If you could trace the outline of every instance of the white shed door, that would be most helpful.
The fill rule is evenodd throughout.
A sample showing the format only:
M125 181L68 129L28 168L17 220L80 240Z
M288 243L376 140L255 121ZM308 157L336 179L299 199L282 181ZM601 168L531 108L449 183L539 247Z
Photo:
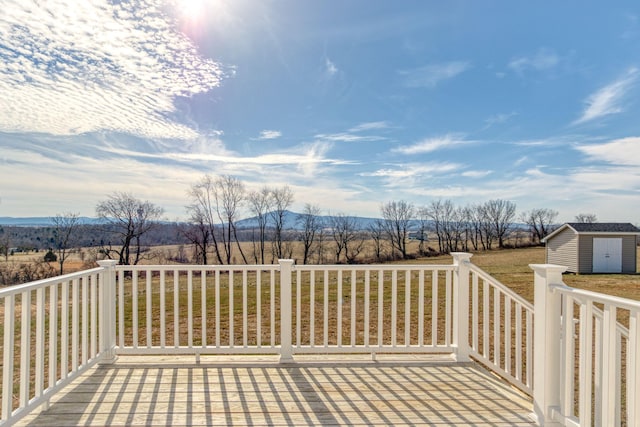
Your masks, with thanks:
M593 238L593 273L618 273L622 272L622 238Z

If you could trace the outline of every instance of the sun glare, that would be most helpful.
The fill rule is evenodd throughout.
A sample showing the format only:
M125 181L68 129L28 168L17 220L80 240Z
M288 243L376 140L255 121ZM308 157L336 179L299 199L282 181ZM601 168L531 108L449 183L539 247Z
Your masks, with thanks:
M178 11L183 18L190 21L197 21L201 19L208 9L212 7L214 2L213 0L178 0Z

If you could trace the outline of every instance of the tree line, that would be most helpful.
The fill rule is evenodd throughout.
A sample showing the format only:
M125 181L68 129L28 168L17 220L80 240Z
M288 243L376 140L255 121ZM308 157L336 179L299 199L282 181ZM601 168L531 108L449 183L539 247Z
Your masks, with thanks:
M321 206L307 203L297 218L297 227L286 227L286 214L294 203L295 195L288 186L262 188L250 191L242 181L231 175L205 175L189 187L185 209L187 221L174 223L163 221L164 210L158 205L125 192L114 192L96 204L96 215L101 221L99 225L86 226L79 223L79 214L67 213L55 215L47 242L61 271L72 247L77 247L80 234L85 236L90 230L100 237L98 242L94 236L90 246L97 246L102 257L118 260L119 264L138 264L147 257L151 244L158 244L158 236L163 234L168 243L184 243L192 248L192 258L183 260L203 264L270 263L282 258L292 258L295 246L300 248L300 263L353 263L365 260L378 262L393 259L406 259L421 255L458 251L487 250L515 245L537 244L554 228L558 212L547 208L537 208L517 214L515 202L501 199L490 200L483 203L460 206L449 200L438 199L421 206L403 200L381 203L380 218L362 228L355 216L340 212L323 216ZM581 214L576 217L577 222L596 222L595 214ZM251 227L238 227L238 220L248 216L255 220ZM2 244L3 230L0 230L0 253L8 257L8 243ZM418 241L417 249L411 250L409 241Z

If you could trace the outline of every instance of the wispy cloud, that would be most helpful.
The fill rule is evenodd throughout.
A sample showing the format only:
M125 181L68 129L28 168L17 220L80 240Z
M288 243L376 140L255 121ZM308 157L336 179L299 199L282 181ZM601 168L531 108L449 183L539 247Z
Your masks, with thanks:
M280 138L283 134L279 131L273 130L262 130L258 138L260 140L267 140Z
M452 61L442 63L432 64L417 68L406 70L401 70L397 73L402 77L405 86L411 88L434 88L441 82L453 78L462 73L470 67L470 63L463 61Z
M560 63L560 57L552 50L544 48L540 48L537 52L531 55L515 57L509 62L508 67L512 69L518 73L522 73L529 69L540 71L552 69Z
M384 121L377 121L375 122L368 122L359 124L353 127L348 130L350 132L359 132L371 130L376 130L387 129L391 126L388 122Z
M611 163L617 165L629 165L640 166L640 137L629 137L618 139L599 144L581 145L576 146L576 149L588 156L593 161L597 161Z
M325 72L326 76L331 77L338 73L338 69L334 62L332 62L329 58L325 58Z
M190 40L177 30L157 0L134 0L126 2L51 0L44 5L16 0L2 5L0 59L4 66L0 70L0 130L7 132L34 132L58 135L73 135L106 130L155 138L189 139L197 136L197 131L179 122L174 101L177 97L186 97L208 91L219 85L225 74L221 64L199 56Z
M402 146L392 149L393 152L409 155L426 153L448 148L452 148L461 145L472 143L473 141L464 139L464 135L448 134L440 137L427 138L413 145Z
M496 114L491 116L485 120L485 125L483 129L487 129L495 125L501 124L505 123L518 114L519 113L513 112L508 113L504 113Z
M384 121L378 121L374 122L369 122L361 123L348 129L346 132L328 133L322 133L314 135L314 138L324 141L337 142L368 142L386 140L388 137L372 134L367 134L367 132L372 131L388 129L390 126L388 122Z
M574 125L583 123L605 116L622 112L624 110L621 104L625 96L631 88L635 85L638 75L638 68L630 68L622 77L605 86L589 96L585 102L586 106L580 118L573 122Z

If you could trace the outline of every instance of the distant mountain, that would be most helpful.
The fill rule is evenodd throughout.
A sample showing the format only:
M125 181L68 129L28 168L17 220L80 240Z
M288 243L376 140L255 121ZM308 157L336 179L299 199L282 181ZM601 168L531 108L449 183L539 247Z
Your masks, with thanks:
M51 217L0 217L0 225L13 226L36 227L43 227L52 226L53 222ZM99 224L104 221L96 218L84 217L79 217L79 223L88 225L95 224Z
M293 230L301 230L304 228L303 219L304 215L299 213L293 212L288 210L284 212L284 229ZM354 219L358 229L364 230L380 219L375 218L351 216ZM249 229L258 227L258 217L253 217L238 221L235 225L239 228ZM329 215L319 216L318 217L325 226L330 226L332 219L336 217ZM272 214L267 214L267 227L273 227L275 224L271 215Z

